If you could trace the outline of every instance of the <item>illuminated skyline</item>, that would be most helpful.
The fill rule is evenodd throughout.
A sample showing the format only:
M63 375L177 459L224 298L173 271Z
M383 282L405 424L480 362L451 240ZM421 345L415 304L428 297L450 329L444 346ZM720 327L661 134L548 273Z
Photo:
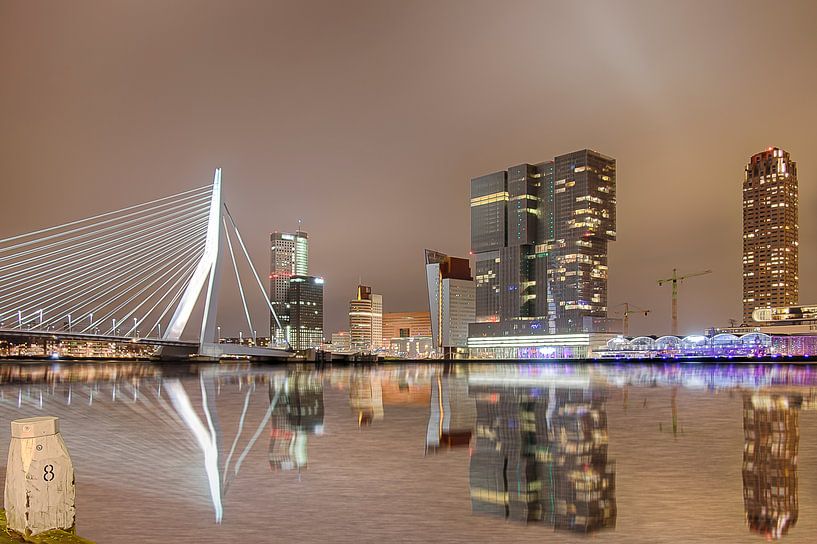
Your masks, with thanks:
M787 150L798 162L800 189L800 276L807 279L817 273L816 185L817 109L814 105L816 37L809 26L817 15L817 4L803 1L770 6L761 2L676 3L419 2L190 3L113 5L92 2L46 8L28 2L0 3L0 66L5 80L0 90L0 173L4 180L0 236L13 235L195 187L218 166L224 167L224 189L261 272L269 257L266 236L274 229L296 229L298 218L313 236L310 265L326 277L326 331L346 329L348 296L360 278L383 294L387 311L426 311L422 251L426 246L465 256L469 246L467 193L470 178L531 160L589 146L617 158L618 193L617 242L610 247L609 308L626 301L652 310L649 318L632 321L632 335L670 330L669 294L654 283L675 268L681 273L712 268L713 274L680 287L680 334L691 333L741 316L741 186L746 157L771 145ZM240 328L242 310L237 294L224 290L221 323ZM803 281L799 298L802 303L817 301L817 288ZM777 74L786 84L759 81L760 68ZM260 302L252 311L261 318L266 311Z

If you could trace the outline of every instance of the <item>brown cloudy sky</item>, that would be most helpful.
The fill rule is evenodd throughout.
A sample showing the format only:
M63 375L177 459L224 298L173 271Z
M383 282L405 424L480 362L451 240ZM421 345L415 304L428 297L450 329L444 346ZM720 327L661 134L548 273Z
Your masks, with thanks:
M295 228L300 217L311 239L311 271L326 278L327 333L345 327L346 304L359 277L383 295L387 312L426 308L421 255L425 246L463 256L469 249L469 178L588 146L618 159L619 240L611 245L610 306L626 301L653 309L651 319L633 320L633 333L669 331L669 290L654 283L676 267L682 272L711 268L716 273L684 284L680 306L682 333L740 317L741 183L744 164L751 154L774 144L787 149L798 163L801 205L801 302L817 302L817 188L817 2L659 2L383 1L287 2L35 2L0 0L0 238L209 183L214 166L223 166L227 199L263 273L267 271L269 230ZM238 297L226 286L221 323L239 328Z

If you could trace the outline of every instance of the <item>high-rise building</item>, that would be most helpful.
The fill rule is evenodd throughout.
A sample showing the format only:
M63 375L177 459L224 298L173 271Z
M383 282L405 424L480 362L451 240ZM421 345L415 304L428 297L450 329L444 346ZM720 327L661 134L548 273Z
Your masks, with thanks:
M323 341L323 298L324 282L323 278L303 275L295 275L290 277L287 301L289 322L289 340L292 348L299 350L318 349Z
M558 330L564 332L583 332L597 329L594 321L607 318L608 242L616 240L616 163L614 159L589 150L584 150L556 157L554 177L554 236L552 247L554 262L550 272Z
M308 275L308 233L299 230L294 233L273 232L270 236L271 255L270 268L270 301L282 327L278 327L275 319L271 317L270 326L270 337L274 343L279 344L289 341L289 333L290 323L288 301L290 278L295 275L304 276Z
M615 239L616 179L616 160L587 149L556 157L553 161L515 166L509 169L473 179L471 183L471 245L475 263L477 325L471 327L471 336L513 336L549 333L576 333L609 332L617 327L616 320L607 320L607 244Z
M356 298L350 302L349 311L349 319L352 350L367 352L375 351L383 347L383 327L382 296L371 292L371 286L358 285Z
M752 324L752 312L757 308L763 308L798 305L799 293L798 260L798 188L796 163L791 160L789 153L781 149L773 147L752 156L746 168L743 186L743 323Z
M426 250L426 271L433 343L437 352L446 357L453 357L457 349L467 347L469 323L475 322L475 284L471 274L470 263L468 259L452 257L434 251Z

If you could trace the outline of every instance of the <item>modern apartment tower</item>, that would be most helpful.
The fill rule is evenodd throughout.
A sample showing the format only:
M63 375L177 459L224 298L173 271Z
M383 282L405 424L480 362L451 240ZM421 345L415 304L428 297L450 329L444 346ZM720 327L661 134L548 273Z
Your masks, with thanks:
M270 302L281 324L281 328L278 327L274 317L270 323L270 338L273 343L280 344L289 340L289 333L290 323L288 302L290 279L294 275L304 276L308 275L308 234L299 230L294 233L274 232L270 235L271 258L270 265Z
M323 278L303 275L295 275L290 278L287 298L289 323L289 339L292 349L299 350L319 349L323 341L323 292L324 282Z
M773 147L752 156L746 168L743 186L743 324L753 324L752 313L757 308L793 306L798 305L799 289L798 264L798 188L796 164L785 150Z
M607 243L615 239L616 177L616 160L593 151L582 149L539 164L523 164L471 180L471 235L476 275L476 322L503 324L481 327L496 335L523 334L536 330L542 333L576 333L607 330Z
M384 346L382 337L383 325L382 296L378 294L372 294L370 286L358 285L356 298L350 302L349 311L349 319L351 343L352 350L366 352L372 352Z

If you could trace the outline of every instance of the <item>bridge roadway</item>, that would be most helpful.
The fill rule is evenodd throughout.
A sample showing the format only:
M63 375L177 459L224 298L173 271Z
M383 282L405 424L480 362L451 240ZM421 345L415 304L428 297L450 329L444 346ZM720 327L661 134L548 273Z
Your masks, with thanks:
M293 356L292 352L273 348L253 347L234 344L206 344L200 349L198 342L178 340L170 340L154 337L131 337L111 335L100 335L63 331L49 331L10 329L0 328L0 340L25 340L36 342L69 340L84 341L125 343L156 346L160 348L159 358L167 357L173 359L185 358L197 354L206 358L217 359L224 357L243 357L262 360L276 360L287 359Z

